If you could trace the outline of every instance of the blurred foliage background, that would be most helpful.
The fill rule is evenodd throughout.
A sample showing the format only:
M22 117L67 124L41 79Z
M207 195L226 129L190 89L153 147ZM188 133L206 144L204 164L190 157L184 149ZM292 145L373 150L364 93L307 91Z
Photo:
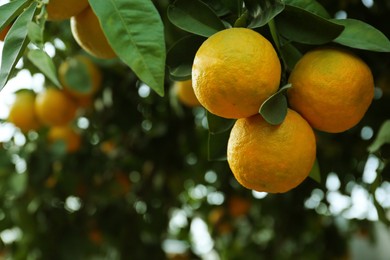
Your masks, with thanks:
M378 229L378 216L388 215L390 200L389 166L381 170L381 182L376 182L376 170L383 162L381 158L369 154L367 150L382 123L390 117L390 54L363 51L358 52L372 68L377 85L376 98L365 117L358 126L342 134L318 134L318 158L322 180L320 184L309 178L289 193L273 195L246 190L235 181L225 161L207 161L208 130L205 110L199 107L191 108L182 105L171 90L171 82L167 77L165 98L160 97L144 84L124 65L113 61L94 60L103 73L103 87L97 95L92 107L82 110L74 124L82 134L82 146L76 153L67 153L59 146L52 146L46 142L47 128L24 135L4 121L0 126L13 132L8 139L3 135L0 151L0 259L320 259L359 259L350 242L357 239L374 242L378 231L389 231L385 224ZM386 0L319 0L333 16L359 19L372 25L390 37L390 25L388 21L390 2ZM66 58L82 53L70 34L69 21L59 22L48 22L45 35L47 49L52 50L54 62L58 65ZM25 59L18 73L28 73L31 81L24 81L18 87L40 89L44 86L43 76L37 75L33 66ZM184 34L166 21L166 30L168 46ZM156 1L155 2L164 20L168 1ZM6 88L11 89L12 81ZM373 198L373 189L377 196Z

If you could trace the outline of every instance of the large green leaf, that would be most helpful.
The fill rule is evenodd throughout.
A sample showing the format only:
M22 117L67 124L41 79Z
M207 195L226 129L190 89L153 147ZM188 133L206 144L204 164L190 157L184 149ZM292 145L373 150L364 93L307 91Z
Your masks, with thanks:
M151 0L107 0L103 1L97 0L89 0L90 5L97 16L108 41L120 59L129 66L140 79L160 95L164 96L165 59L166 55L164 32L162 20L156 8Z
M18 61L24 53L24 49L25 50L29 41L27 36L28 30L28 25L32 20L36 11L37 3L33 3L30 7L25 10L16 20L7 35L4 45L2 55L2 60L0 72L0 90L4 87L8 80Z
M222 3L230 10L235 14L238 15L240 15L243 9L243 0L221 0Z
M317 1L313 0L284 0L285 4L293 6L299 7L314 14L318 15L325 18L330 18L330 16L326 9L319 3Z
M343 26L310 12L302 8L290 5L286 5L284 11L275 18L276 25L279 33L288 40L301 43L317 45L329 43L340 35L344 28Z
M353 19L332 19L333 22L341 25L345 26L344 31L333 41L340 44L354 48L382 52L390 52L390 42L388 38L381 32L372 26L362 21Z
M19 15L21 14L25 7L29 5L32 1L33 0L16 0L11 2L10 2L1 6L0 9L0 31L1 31L9 24Z
M56 68L51 57L45 52L41 49L36 49L28 52L27 57L50 81L58 87L60 87L60 84L58 80L57 75Z
M263 26L266 24L277 15L282 12L285 6L282 0L244 0L246 6L250 15L251 20L248 27L255 28Z
M285 66L288 71L292 71L292 70L295 66L295 64L299 61L302 56L302 54L293 44L289 43L285 43L278 49L280 50L280 54Z
M198 49L205 39L196 35L190 35L181 39L174 44L169 50L167 54L167 67L168 65L170 75L173 80L185 80L191 78L192 66L194 57Z
M176 0L173 4L169 5L167 12L169 20L175 25L180 28L184 30L201 36L208 37L221 30L225 29L224 23L220 20L215 12L208 6L200 1L196 0Z

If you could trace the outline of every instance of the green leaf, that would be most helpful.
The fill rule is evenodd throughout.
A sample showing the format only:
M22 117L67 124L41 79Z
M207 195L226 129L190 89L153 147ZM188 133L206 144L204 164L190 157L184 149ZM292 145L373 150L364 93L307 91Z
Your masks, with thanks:
M390 52L390 42L388 38L381 32L372 26L362 21L353 19L332 19L333 22L341 25L346 26L344 30L334 41L334 42L347 46L354 48L372 51L383 52Z
M390 144L390 120L385 120L387 121L384 121L379 129L377 136L368 148L368 152L371 153L375 153L379 151L384 144Z
M295 65L302 56L302 53L290 43L286 43L282 45L279 50L280 50L281 57L287 67L287 68L290 72L295 66Z
M97 16L104 32L111 46L120 59L131 68L138 77L160 95L164 96L165 59L166 55L165 41L164 34L164 27L160 15L151 0L108 0L104 1L96 0L89 0L90 5Z
M208 160L213 161L225 161L227 158L227 148L228 140L230 135L230 131L225 131L218 134L215 134L209 133L208 146Z
M234 14L239 15L242 13L243 5L243 0L221 0L222 3L230 10L234 13Z
M202 2L203 2L209 6L219 17L226 15L230 12L226 5L220 0L202 0ZM236 1L238 0L234 0Z
M209 132L212 134L219 134L230 130L236 121L233 119L228 119L217 116L207 111L207 117Z
M260 115L261 114L265 121L272 125L277 125L281 124L284 120L287 114L288 107L287 98L285 95L285 91L293 85L289 84L288 84L284 86L277 92L264 101L259 110Z
M50 81L58 87L60 87L61 86L58 80L56 69L52 59L47 53L40 49L36 49L34 50L30 50L27 55L28 59L47 77Z
M317 159L316 159L311 170L309 174L309 177L316 181L316 182L321 183L321 174L319 164Z
M4 45L2 55L2 61L0 71L0 90L4 87L8 80L18 61L23 54L26 48L28 43L27 32L28 23L33 19L36 9L38 3L34 3L20 15L14 23L7 35Z
M303 9L312 13L328 19L331 18L331 17L325 8L318 2L314 0L284 0L285 5L289 5L302 8Z
M167 54L167 64L171 78L174 80L186 80L191 78L193 60L197 51L205 39L196 35L190 35L181 39L174 44L169 50Z
M38 46L39 48L43 48L43 42L44 44L43 37L43 28L34 22L29 22L28 25L28 36L31 42Z
M207 5L198 0L194 0L190 1L186 0L177 0L172 4L168 6L167 12L169 20L176 26L184 30L201 36L208 37L212 35L221 30L225 29L224 23L220 20L215 12Z
M0 23L0 32L18 16L22 13L25 7L29 5L32 1L33 0L17 0L10 2L1 6L0 7L0 18L1 16Z
M26 173L22 173L18 174L19 173L14 173L11 177L9 181L9 187L14 195L18 197L24 193L27 187L27 179L28 177Z
M284 11L275 18L275 22L279 33L288 40L291 41L307 44L318 45L329 43L340 35L344 28L343 26L312 13L304 9L286 4Z
M251 18L251 22L249 23L248 27L253 28L257 28L263 26L269 22L273 18L284 10L285 6L282 0L244 0L246 6L249 12Z

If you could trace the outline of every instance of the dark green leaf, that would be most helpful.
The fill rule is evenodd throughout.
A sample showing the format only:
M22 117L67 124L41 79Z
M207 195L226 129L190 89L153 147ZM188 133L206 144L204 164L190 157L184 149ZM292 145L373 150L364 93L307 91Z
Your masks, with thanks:
M239 15L242 13L243 5L243 0L221 0L222 3L230 10L234 13L234 14Z
M208 160L213 161L223 161L227 159L227 145L230 134L230 131L225 131L218 134L215 134L209 133L208 146Z
M225 29L224 23L220 20L215 12L208 6L200 1L196 0L189 1L187 0L178 0L169 6L167 11L169 20L175 25L180 28L184 30L201 36L208 37L221 30Z
M268 123L272 125L276 125L281 124L284 120L287 114L288 106L287 99L285 95L286 90L291 87L291 84L286 84L288 85L283 86L278 92L274 94L266 100L264 101L259 110L259 112L262 116Z
M340 19L342 20L335 19L330 20L338 24L345 26L344 31L333 41L340 44L354 48L372 51L383 52L390 52L390 42L388 38L381 32L372 26L362 21L353 19Z
M313 0L284 0L284 3L287 5L296 6L294 7L299 7L314 14L318 15L324 18L330 18L330 16L326 9L319 3L317 1Z
M17 0L10 2L1 6L0 9L0 18L1 16L0 23L0 31L1 31L9 24L19 15L23 12L24 8L29 5L32 1L33 0Z
M29 51L27 57L50 81L57 86L60 87L60 84L57 77L56 67L55 66L52 59L47 53L40 49L35 49L37 50L33 50Z
M309 174L309 177L316 181L316 182L321 183L321 176L319 164L317 159L316 159L311 170Z
M302 53L290 43L286 43L282 45L279 50L280 50L282 59L287 67L287 68L290 72L294 67L295 65L302 56Z
M283 11L285 6L282 0L244 0L246 6L249 12L251 18L251 22L249 23L248 27L253 28L264 26L266 24L277 15Z
M275 18L276 25L279 33L288 40L301 43L317 45L329 43L340 35L344 28L344 26L338 24L298 7L286 5L284 11Z
M162 20L156 8L151 0L109 0L105 1L95 0L89 0L90 5L100 21L103 30L110 44L120 59L129 66L140 79L160 95L164 96L165 59L166 55L164 32Z
M43 28L34 22L30 22L28 25L28 36L31 42L41 48L43 47Z
M0 72L0 90L4 87L8 80L12 71L23 54L26 48L28 43L27 34L28 29L27 28L28 23L32 21L35 13L37 4L34 3L20 15L14 23L7 35L4 45L2 55L2 60Z
M390 144L390 120L385 120L387 121L384 121L379 129L378 133L376 137L372 143L368 148L368 152L373 153L375 153L379 151L381 147L385 144Z
M209 132L212 134L219 134L223 132L225 132L231 129L235 122L235 120L234 119L230 119L222 118L211 113L207 111L207 117Z
M216 0L202 0L202 2L203 2L209 6L219 17L226 15L229 13L229 8L222 2L224 1Z
M192 66L194 57L198 49L205 39L205 38L194 35L190 35L183 38L176 42L169 50L167 54L167 67L168 65L170 75L173 80L185 80L191 78Z

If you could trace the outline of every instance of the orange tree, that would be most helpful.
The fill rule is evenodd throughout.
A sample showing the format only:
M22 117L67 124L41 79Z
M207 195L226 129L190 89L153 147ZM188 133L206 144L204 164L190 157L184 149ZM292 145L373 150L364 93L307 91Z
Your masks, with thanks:
M390 82L389 74L390 28L386 21L389 10L385 1L375 1L368 7L356 1L274 0L121 0L107 1L89 0L87 6L70 17L53 20L48 14L57 1L29 0L12 0L0 6L0 32L12 25L4 40L0 72L0 90L22 70L44 75L43 89L56 87L75 104L79 104L72 93L94 93L77 107L75 117L65 126L77 132L77 150L70 152L65 139L53 142L49 124L27 131L13 127L13 137L1 141L0 156L0 255L10 259L87 259L97 257L112 259L197 259L210 254L222 259L328 259L345 257L353 253L347 243L354 232L371 226L367 216L352 214L354 189L363 189L374 209L375 218L388 225L388 205L382 195L387 186L389 132L390 128L388 107ZM315 130L316 144L294 140L292 148L284 149L284 136L294 136L288 132L277 138L277 145L267 134L284 125L289 106L289 93L294 91L294 80L289 84L289 76L303 55L318 47L338 47L359 56L370 68L375 85L364 85L374 97L368 96L361 120L342 133L328 133ZM211 44L219 53L214 58L212 48L202 60L202 66L193 66L199 48L217 33L233 27L245 27L268 40L279 59L281 71L276 72L261 64L262 73L255 64L268 61L252 59L265 48L258 47L256 41L249 47L245 37L233 39L227 52L223 50L228 37ZM264 79L281 74L273 81L279 88L250 103L258 103L246 117L255 116L253 131L246 128L239 140L255 139L240 155L240 145L227 157L227 148L231 130L236 123L248 120L234 117L223 118L206 111L207 107L230 102L229 109L243 109L249 104L248 99L255 99ZM247 186L269 177L280 182L290 181L284 174L297 174L301 161L311 161L300 174L299 180L292 178L294 188L282 194L265 193L261 188L252 191L239 185L226 160L237 156L243 157L231 169L246 177ZM182 106L172 83L191 79L196 93L202 92L199 107ZM92 61L98 69L91 74L88 64L76 63L64 74L60 65L78 57ZM299 151L316 149L316 162L302 157ZM321 112L341 120L348 116L339 111L326 111L326 105ZM367 166L374 161L376 165L373 179L367 181ZM348 202L341 210L335 210L334 195ZM335 85L339 89L349 82L342 77ZM356 94L339 91L347 99ZM9 127L12 121L2 120L2 127ZM329 66L320 73L327 73L335 67ZM233 56L227 64L222 59ZM94 87L97 77L101 86ZM218 93L218 104L212 98ZM321 94L319 99L332 99ZM267 149L260 147L263 139ZM312 147L297 147L306 143ZM297 131L292 123L288 128ZM337 95L338 104L344 104ZM266 157L259 153L266 150Z

